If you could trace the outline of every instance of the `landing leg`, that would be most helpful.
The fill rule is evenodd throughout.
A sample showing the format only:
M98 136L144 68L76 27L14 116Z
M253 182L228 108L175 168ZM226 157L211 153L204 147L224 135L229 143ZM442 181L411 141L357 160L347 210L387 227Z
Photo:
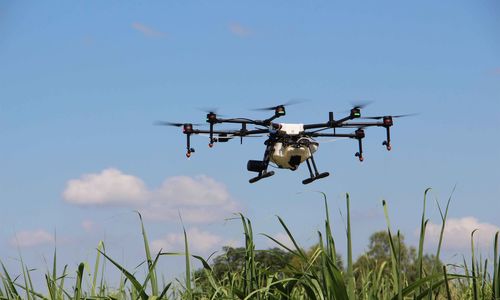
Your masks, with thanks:
M303 184L308 184L318 179L324 178L330 175L329 174L328 172L319 173L316 166L313 156L312 154L306 161L310 175L310 178L308 178L302 181ZM314 168L311 168L311 164L312 166ZM313 172L314 169L314 174Z
M270 159L270 154L273 148L274 143L273 143L269 140L266 141L267 145L264 155L264 156L260 170L258 171L259 175L249 180L249 183L254 183L260 180L261 179L269 177L274 175L274 171L267 171ZM251 170L247 167L248 171L254 171L256 170Z

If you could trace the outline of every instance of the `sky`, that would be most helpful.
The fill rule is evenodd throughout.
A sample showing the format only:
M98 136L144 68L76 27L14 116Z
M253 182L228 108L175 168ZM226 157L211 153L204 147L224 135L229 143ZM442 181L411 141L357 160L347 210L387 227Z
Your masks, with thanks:
M431 186L426 213L429 220L426 251L435 252L441 222L436 200L444 207L454 188L444 243L444 260L470 252L470 232L478 227L477 242L486 256L491 255L493 235L500 229L500 165L498 132L500 128L500 4L496 1L341 2L335 1L129 1L52 1L36 2L0 0L0 259L16 273L20 253L27 265L43 270L56 244L59 259L73 267L83 260L92 260L99 241L104 240L107 252L130 268L144 259L139 219L136 211L141 212L153 248L174 251L183 250L182 225L186 227L192 251L205 257L225 245L240 246L244 243L241 223L233 219L238 211L252 220L258 249L276 245L257 233L265 233L289 244L276 216L282 217L303 248L317 243L317 230L323 230L325 210L320 192L327 194L337 246L345 257L345 194L350 193L354 256L366 249L371 232L386 229L381 200L387 200L393 230L400 229L409 244L417 245L424 190ZM393 151L387 152L381 144L386 132L376 128L366 130L364 163L356 160L357 143L347 140L321 144L315 157L320 171L330 171L330 176L304 187L300 182L308 176L304 165L296 171L278 170L275 176L250 185L247 180L254 175L246 171L246 161L263 157L263 139L246 139L242 145L235 141L208 149L206 137L193 138L194 155L185 159L185 136L176 128L153 126L155 120L201 123L205 122L204 108L216 108L225 116L263 118L268 116L251 108L276 105L297 98L309 100L289 107L282 123L327 122L329 110L340 116L355 102L370 101L363 115L419 113L412 117L397 119L392 130ZM169 259L162 263L168 277L183 273L182 259Z

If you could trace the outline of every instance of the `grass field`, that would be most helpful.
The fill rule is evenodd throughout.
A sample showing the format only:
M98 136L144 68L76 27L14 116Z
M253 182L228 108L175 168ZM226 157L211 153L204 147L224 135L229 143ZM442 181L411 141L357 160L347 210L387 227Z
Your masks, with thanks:
M0 299L196 299L425 299L500 299L498 232L494 237L494 259L493 263L478 258L474 245L474 232L471 232L471 260L459 265L441 265L440 255L450 199L444 208L438 207L442 219L441 236L430 266L424 267L424 246L427 221L425 211L428 188L424 195L419 242L416 262L417 276L410 280L402 262L401 236L399 231L393 231L390 224L388 204L384 201L383 206L387 223L387 231L390 248L390 260L378 263L372 269L358 270L353 262L349 196L346 195L347 222L346 227L347 242L346 261L342 263L332 233L327 200L324 194L325 212L324 230L318 233L318 244L309 251L304 250L296 241L284 221L278 217L278 221L293 243L293 247L288 247L270 236L266 236L280 246L293 257L293 264L288 264L286 270L270 271L269 267L255 260L257 253L264 251L255 248L251 221L242 214L236 216L241 222L245 237L244 260L239 268L217 275L208 259L189 253L189 238L184 230L185 251L181 253L151 252L146 231L141 219L145 256L143 263L133 270L127 270L114 259L106 254L105 246L101 241L97 247L96 256L93 266L87 262L80 263L77 270L68 270L68 265L58 266L56 250L53 255L52 270L45 273L45 290L34 290L30 269L20 258L19 270L8 271L2 263L0 293ZM160 279L162 271L157 268L158 261L166 256L184 256L186 277L169 282ZM117 268L122 274L119 286L108 286L106 279L107 268ZM192 270L191 263L197 259L204 267L199 270Z

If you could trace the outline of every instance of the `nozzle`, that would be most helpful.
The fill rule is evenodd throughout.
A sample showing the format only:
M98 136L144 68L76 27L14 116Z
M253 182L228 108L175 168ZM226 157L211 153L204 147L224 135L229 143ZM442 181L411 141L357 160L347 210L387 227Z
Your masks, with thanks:
M364 158L360 152L356 152L355 154L356 158L357 156L359 160L361 162L363 162Z
M385 141L382 143L382 145L387 147L385 148L389 151L392 149L391 144L389 142Z

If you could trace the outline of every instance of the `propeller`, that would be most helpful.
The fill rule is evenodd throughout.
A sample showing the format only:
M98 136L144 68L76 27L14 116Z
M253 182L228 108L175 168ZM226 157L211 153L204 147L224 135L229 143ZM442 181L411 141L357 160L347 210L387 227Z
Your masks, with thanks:
M218 114L218 112L220 109L216 107L199 107L197 109L208 114L214 114L220 117L224 117L226 115L220 114Z
M198 126L207 125L205 124L201 124L183 123L179 123L164 121L157 121L153 123L154 125L163 126L181 127L185 125L189 124L193 126Z
M354 110L360 110L373 103L373 101L351 101L350 104L351 104L351 108L347 110L340 111L339 113L348 113Z
M334 138L326 140L321 141L322 145L324 143L328 143L335 142L343 140L347 140L350 138L345 137L342 137L338 138Z
M292 99L282 104L277 105L275 106L259 108L252 109L252 110L257 111L274 111L278 108L280 107L284 107L293 105L301 103L308 101L309 100L303 99Z
M356 109L360 109L364 108L374 102L372 101L354 101L356 102L351 102L352 108Z
M383 119L388 117L395 118L407 117L417 115L417 113L409 113L411 114L406 114L390 116L383 116L365 117L360 117L363 119L367 119L378 120Z

